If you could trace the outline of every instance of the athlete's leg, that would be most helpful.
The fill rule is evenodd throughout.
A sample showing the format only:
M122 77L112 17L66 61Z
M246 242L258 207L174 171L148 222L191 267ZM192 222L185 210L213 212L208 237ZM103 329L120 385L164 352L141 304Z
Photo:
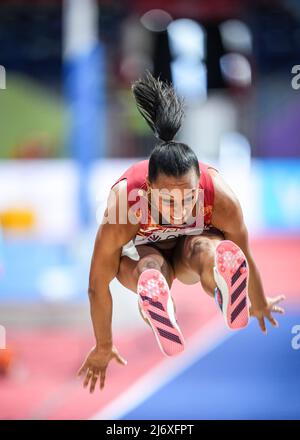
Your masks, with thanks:
M122 256L120 260L120 264L118 273L116 277L122 285L137 294L137 284L139 277L144 270L149 269L157 269L163 274L170 288L174 279L174 272L170 263L165 259L160 251L150 245L140 245L135 247L140 257L140 260L134 260L126 256ZM138 302L139 311L144 321L149 325L149 321L144 316L141 311L140 304ZM173 300L174 307L175 309L175 304Z
M215 252L217 245L225 238L220 234L212 234L204 233L201 235L193 235L181 237L175 250L174 254L173 265L176 278L185 284L194 284L200 281L204 290L208 295L213 296L216 287L216 283L214 279L213 267L214 267Z
M120 264L118 273L116 277L123 286L136 293L137 293L137 283L141 273L147 269L155 269L160 271L164 276L170 288L174 279L174 271L170 263L164 257L160 251L150 245L140 245L135 247L140 257L138 261L132 259L127 256L122 256L120 260Z
M232 329L237 329L245 327L248 323L249 319L248 288L248 281L249 275L247 261L241 249L234 243L228 240L224 240L224 236L205 233L203 235L197 236L187 236L179 243L174 255L173 265L176 277L185 284L193 284L200 281L204 290L211 296L214 296L223 314L226 325Z
M174 278L174 271L170 263L159 250L149 245L141 245L136 247L138 253L140 257L139 261L134 260L124 255L120 260L120 265L117 278L124 286L138 294L138 300L139 310L142 317L151 327L161 350L165 355L170 356L177 354L184 349L184 340L175 316L175 305L170 293L170 289Z

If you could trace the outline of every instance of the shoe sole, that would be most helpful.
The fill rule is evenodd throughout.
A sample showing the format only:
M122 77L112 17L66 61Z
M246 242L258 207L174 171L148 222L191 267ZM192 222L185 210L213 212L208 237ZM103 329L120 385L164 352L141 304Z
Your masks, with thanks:
M138 280L137 288L137 292L139 296L139 302L141 313L148 321L152 329L162 353L167 356L173 356L179 354L184 350L185 344L183 336L176 320L173 303L169 288L165 278L157 269L148 269L143 271Z
M228 240L222 240L216 248L215 257L214 278L222 296L222 310L225 322L228 328L232 330L237 330L246 327L249 321L249 310L248 287L249 272L247 260L241 249L234 243Z

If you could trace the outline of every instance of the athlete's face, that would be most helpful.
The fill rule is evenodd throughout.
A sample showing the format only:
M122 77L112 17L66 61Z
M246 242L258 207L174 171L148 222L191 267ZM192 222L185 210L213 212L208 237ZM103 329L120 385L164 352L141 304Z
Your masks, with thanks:
M191 214L199 194L198 186L199 178L195 170L192 169L182 176L178 177L168 176L164 174L160 173L155 182L148 182L148 186L151 191L151 201L158 209L162 216L168 223L175 224L180 224L185 223L188 218Z

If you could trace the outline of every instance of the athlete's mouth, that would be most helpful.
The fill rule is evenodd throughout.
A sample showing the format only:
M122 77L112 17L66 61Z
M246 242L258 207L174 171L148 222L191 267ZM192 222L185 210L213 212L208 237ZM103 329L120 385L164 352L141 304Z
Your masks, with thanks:
M175 214L170 214L170 218L173 220L179 220L183 222L186 220L186 210L183 210L182 215L178 216L173 215Z

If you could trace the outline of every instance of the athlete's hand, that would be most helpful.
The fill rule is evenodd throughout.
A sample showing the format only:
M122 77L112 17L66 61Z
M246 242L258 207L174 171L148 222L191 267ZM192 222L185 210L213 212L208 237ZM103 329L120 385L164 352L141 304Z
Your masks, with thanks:
M83 372L85 375L83 386L87 388L90 383L90 393L93 393L95 389L98 379L100 385L100 389L103 389L105 382L106 370L109 363L113 358L122 365L126 365L127 361L121 357L117 350L115 346L111 347L106 349L102 348L98 348L94 347L89 353L81 367L78 371L78 376L80 376Z
M256 317L258 319L259 325L263 333L267 334L265 322L265 318L269 320L273 327L278 327L279 325L276 319L275 320L271 313L277 313L282 314L284 313L284 309L278 305L281 301L285 299L285 295L281 295L273 298L266 297L266 301L262 304L252 304L249 310L250 312L250 316Z

